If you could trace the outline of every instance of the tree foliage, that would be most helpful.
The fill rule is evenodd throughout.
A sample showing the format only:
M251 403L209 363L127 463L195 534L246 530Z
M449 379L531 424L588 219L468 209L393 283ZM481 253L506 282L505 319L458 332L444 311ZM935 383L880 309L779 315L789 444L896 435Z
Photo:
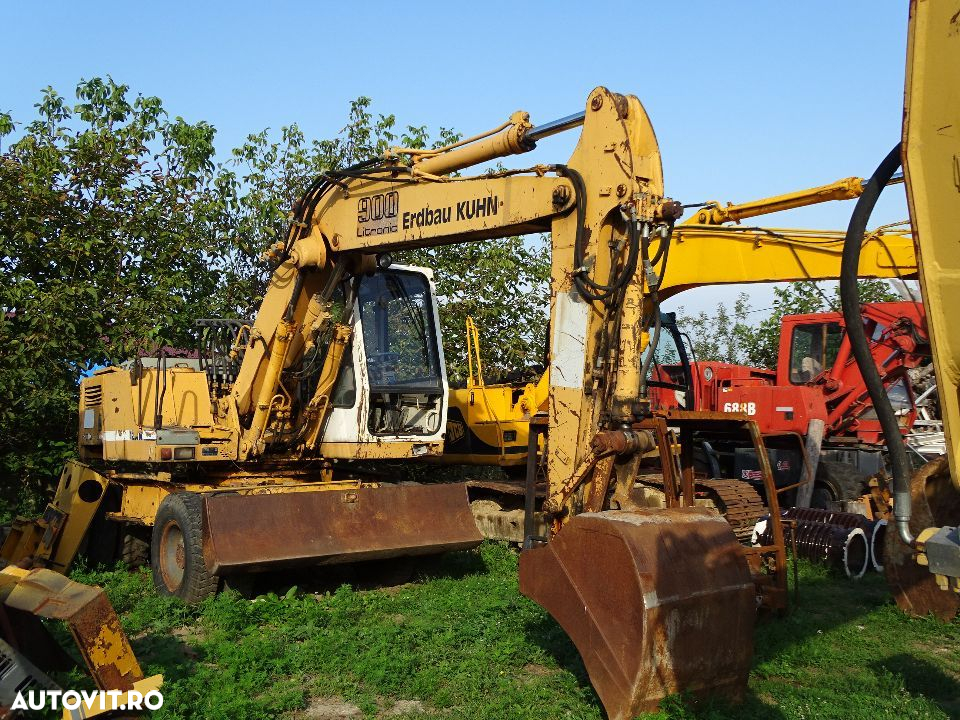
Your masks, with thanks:
M720 303L713 314L702 311L695 315L686 315L683 308L679 308L677 320L680 331L688 336L692 345L694 358L698 361L710 360L719 362L740 363L745 362L748 355L747 348L751 341L752 330L747 321L750 310L749 297L746 293L740 293L731 309Z
M215 184L213 128L205 122L191 124L178 117L171 120L156 97L130 96L129 89L110 80L96 79L79 83L72 107L50 87L44 92L34 118L0 158L0 347L0 471L5 477L34 484L55 475L73 445L78 377L98 364L123 360L152 344L183 344L193 318L210 313L219 283L217 270L223 258L216 221L223 210ZM7 117L0 130L14 131L14 121Z

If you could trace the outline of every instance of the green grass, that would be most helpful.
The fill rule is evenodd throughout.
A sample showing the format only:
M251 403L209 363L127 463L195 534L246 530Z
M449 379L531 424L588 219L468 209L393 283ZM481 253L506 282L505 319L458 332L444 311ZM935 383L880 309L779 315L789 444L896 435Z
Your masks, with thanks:
M404 717L486 718L604 718L602 709L569 638L543 610L517 592L517 554L505 546L488 542L475 551L454 554L419 568L413 583L382 589L356 589L363 581L328 569L290 589L275 580L272 591L250 602L229 591L193 609L155 594L148 574L122 571L76 571L75 579L104 586L119 613L146 673L163 673L165 704L153 717L226 719L375 717L404 712ZM788 616L759 624L749 697L743 706L691 705L672 697L656 718L767 718L771 720L817 718L945 718L960 717L960 624L906 618L894 607L881 577L870 576L859 582L844 581L818 566L801 565L800 605Z

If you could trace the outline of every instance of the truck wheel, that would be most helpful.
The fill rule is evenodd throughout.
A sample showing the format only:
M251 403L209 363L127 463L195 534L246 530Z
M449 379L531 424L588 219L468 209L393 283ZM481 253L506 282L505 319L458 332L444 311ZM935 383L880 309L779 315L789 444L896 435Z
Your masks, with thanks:
M865 492L867 484L867 478L856 468L848 464L825 461L821 461L818 465L814 490L811 501L811 507L823 509L828 509L828 503L832 501L858 500Z
M202 541L202 498L197 494L184 492L169 495L163 500L157 512L151 540L151 564L154 583L161 594L178 597L187 603L196 603L215 593L218 587L218 577L209 573L203 560Z

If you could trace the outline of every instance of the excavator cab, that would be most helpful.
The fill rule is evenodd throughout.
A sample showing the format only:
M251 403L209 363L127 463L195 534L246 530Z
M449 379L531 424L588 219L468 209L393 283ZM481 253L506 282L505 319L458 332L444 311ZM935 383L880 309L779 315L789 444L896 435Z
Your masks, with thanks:
M353 339L341 365L340 376L331 395L332 410L324 434L324 442L380 443L403 439L426 443L442 442L446 422L448 390L432 272L427 269L404 266L393 266L359 278L353 314Z

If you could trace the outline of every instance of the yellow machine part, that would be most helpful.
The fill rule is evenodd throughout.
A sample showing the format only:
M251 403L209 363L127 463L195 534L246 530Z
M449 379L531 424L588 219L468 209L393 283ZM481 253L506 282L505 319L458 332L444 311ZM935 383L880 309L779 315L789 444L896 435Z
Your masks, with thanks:
M487 384L484 378L480 350L479 332L472 317L467 317L466 324L468 375L465 388L451 388L449 392L449 406L442 462L456 464L495 464L505 467L525 467L530 417L540 409L549 395L549 375L544 371L535 383L512 384L502 383Z
M29 561L59 572L66 572L72 563L94 516L99 508L109 483L106 478L91 468L77 461L69 461L62 472L54 499L47 507L39 520L16 518L0 551L0 557L13 564Z
M45 569L26 570L10 566L0 570L0 595L8 621L5 625L13 635L6 640L20 647L29 660L31 652L48 640L36 636L46 632L34 619L41 618L60 620L67 624L90 674L100 689L127 691L142 687L145 680L151 688L159 687L162 677L145 678L113 607L102 589L77 583L54 571Z
M960 491L960 327L953 319L953 313L960 304L960 245L954 239L960 223L960 62L960 4L946 1L914 0L910 5L910 29L908 44L903 131L903 162L911 218L915 228L922 290L932 347L952 480L956 489Z

